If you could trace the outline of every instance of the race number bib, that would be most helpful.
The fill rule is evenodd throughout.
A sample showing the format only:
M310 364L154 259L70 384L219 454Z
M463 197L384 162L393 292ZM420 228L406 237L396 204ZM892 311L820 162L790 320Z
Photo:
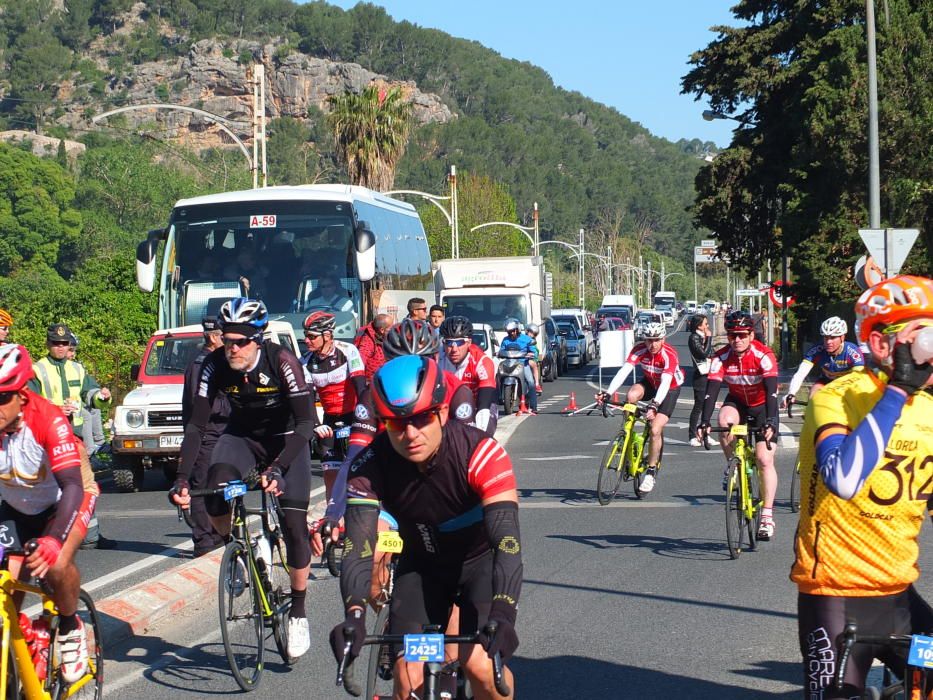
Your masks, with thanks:
M406 634L404 638L405 660L409 662L444 662L444 634Z

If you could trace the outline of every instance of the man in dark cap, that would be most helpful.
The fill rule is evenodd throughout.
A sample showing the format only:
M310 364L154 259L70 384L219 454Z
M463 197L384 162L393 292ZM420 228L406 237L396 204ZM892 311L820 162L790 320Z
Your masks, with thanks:
M183 425L187 425L191 415L192 405L197 389L197 383L204 360L212 352L223 345L221 328L217 318L213 316L207 316L202 319L204 343L201 351L186 368L182 401L182 415ZM205 486L213 447L226 426L229 413L229 404L225 394L219 392L214 402L211 417L203 435L201 446L196 462L191 471L189 480L192 488L201 488ZM224 544L222 536L213 528L205 506L203 497L192 498L190 513L192 525L192 540L194 544L194 556L201 556Z

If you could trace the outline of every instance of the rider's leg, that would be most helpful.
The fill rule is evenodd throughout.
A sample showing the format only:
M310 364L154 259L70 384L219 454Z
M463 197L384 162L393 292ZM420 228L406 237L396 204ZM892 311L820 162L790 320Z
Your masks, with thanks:
M457 581L440 580L446 572L409 569L403 553L396 570L395 587L391 603L390 634L422 633L425 624L435 624L443 626L449 622L449 611L452 601L451 584L455 585ZM411 700L412 696L421 697L423 680L423 667L421 663L406 663L403 656L399 656L395 663L393 699L398 700Z
M770 510L773 506L778 483L778 479L774 463L776 444L772 442L771 449L768 449L763 439L756 444L755 450L757 461L761 471L762 494L763 500L763 507Z
M648 466L655 467L658 465L663 444L663 430L669 420L668 416L658 412L655 417L651 422L650 444L648 451Z
M493 561L492 552L478 558L463 567L460 583L460 629L462 634L473 634L485 625L491 606L491 585ZM460 662L469 681L475 700L499 700L503 697L496 691L493 674L492 663L486 651L479 645L460 645ZM513 690L512 697L516 697L513 675L503 666L503 677Z
M718 423L719 427L724 428L740 423L742 419L738 410L735 406L728 404L723 404L718 415ZM729 461L733 456L733 450L734 436L727 432L720 433L720 444L724 454Z
M533 360L529 360L529 365L531 369L535 387L539 387L541 383L540 378L540 374L539 365L537 361Z
M645 393L645 387L640 383L635 383L627 392L626 401L630 403L634 403L642 399Z
M217 488L220 484L235 480L242 480L253 470L258 462L254 443L244 438L223 433L218 440L211 455L211 465L208 470L205 488ZM231 534L230 505L220 496L205 497L205 507L215 531L226 540Z

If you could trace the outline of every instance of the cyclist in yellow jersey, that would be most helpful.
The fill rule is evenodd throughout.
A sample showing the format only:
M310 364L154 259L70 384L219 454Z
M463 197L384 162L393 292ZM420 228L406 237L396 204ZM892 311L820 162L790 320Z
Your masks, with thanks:
M933 366L923 349L933 331L933 279L903 275L888 279L866 291L856 303L859 340L868 345L878 371L852 372L832 382L810 398L800 439L801 508L791 578L798 586L798 629L807 698L859 698L873 656L895 666L904 663L884 650L861 644L854 647L841 691L832 685L839 650L837 640L847 621L855 621L862 635L906 634L911 632L910 600L916 596L910 585L918 578L918 535L933 502Z

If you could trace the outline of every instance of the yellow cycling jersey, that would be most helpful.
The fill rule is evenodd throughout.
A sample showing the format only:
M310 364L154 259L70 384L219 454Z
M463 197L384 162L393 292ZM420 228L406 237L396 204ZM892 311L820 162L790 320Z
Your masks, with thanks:
M918 578L918 537L931 505L933 494L933 395L928 391L916 393L904 405L884 452L860 490L848 502L829 491L820 476L815 457L815 437L827 432L849 432L854 430L882 396L886 385L885 376L866 371L851 373L831 382L812 397L805 413L799 451L801 488L800 515L795 544L796 557L790 576L802 593L837 596L879 596L900 592Z

